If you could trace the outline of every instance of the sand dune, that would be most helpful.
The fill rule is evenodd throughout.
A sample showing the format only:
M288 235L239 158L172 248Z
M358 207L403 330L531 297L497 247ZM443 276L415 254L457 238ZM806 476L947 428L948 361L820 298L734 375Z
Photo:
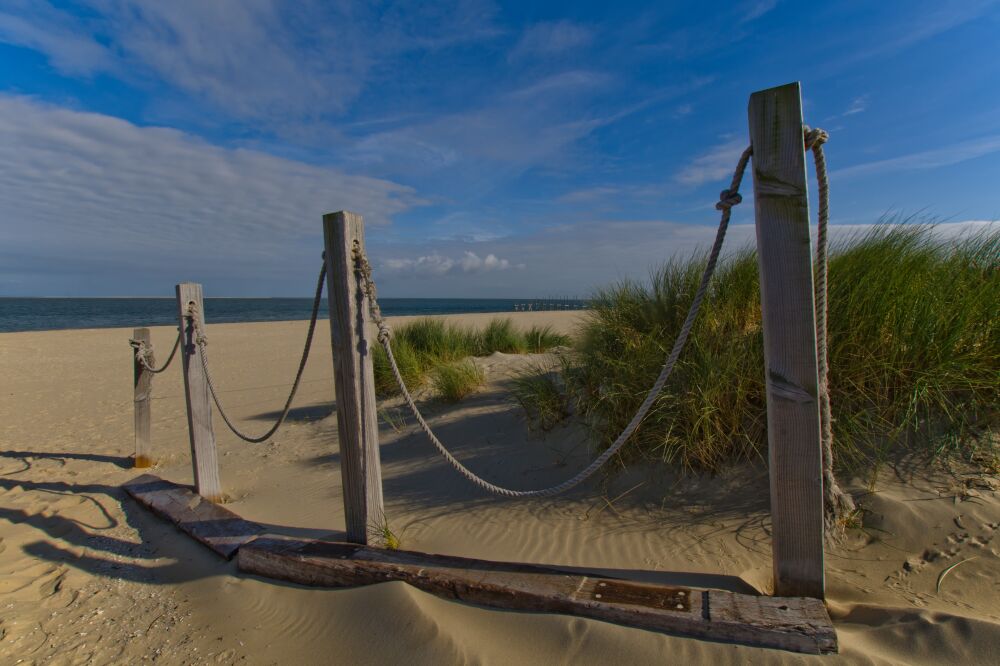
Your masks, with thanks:
M849 484L868 511L865 526L827 554L829 607L840 638L840 655L816 657L688 639L560 615L502 612L449 602L397 583L347 590L315 590L248 577L125 498L119 485L133 476L130 329L7 333L0 336L3 401L0 407L0 661L7 663L323 664L328 663L486 664L821 663L1000 664L1000 500L995 479L962 468L948 471L904 460L881 476L871 494L859 479ZM766 592L770 577L766 470L734 468L714 477L681 478L662 468L633 468L593 480L561 498L516 502L485 496L446 466L404 417L397 401L383 404L382 457L387 519L407 549L628 572L640 579ZM246 446L216 421L222 480L234 511L289 535L338 535L343 524L328 329L322 323L299 397L288 422L272 443ZM591 459L584 430L571 424L543 436L530 433L508 393L507 377L537 357L496 355L479 361L487 370L488 387L454 407L423 399L433 426L471 469L501 484L532 489L568 477ZM213 371L230 412L249 430L264 430L284 400L305 332L306 322L209 325ZM190 467L180 373L171 370L154 378L153 434L158 476L189 483ZM521 323L543 322L571 331L580 312L511 314ZM169 327L153 329L153 342L163 356L176 333ZM941 570L964 559L957 567L935 588Z

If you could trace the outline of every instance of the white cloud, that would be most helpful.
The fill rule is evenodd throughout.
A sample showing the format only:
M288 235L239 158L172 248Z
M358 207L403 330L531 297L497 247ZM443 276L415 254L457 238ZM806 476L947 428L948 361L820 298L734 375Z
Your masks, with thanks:
M862 175L892 171L932 169L957 164L972 159L1000 152L1000 135L990 135L960 142L951 145L886 159L878 160L841 169L831 172L830 177L841 179Z
M853 99L848 108L842 115L847 116L860 113L866 110L868 101L868 95L863 95Z
M748 139L734 139L716 146L695 158L680 170L676 177L678 181L686 185L699 185L709 182L725 180L732 176L733 171L741 154L748 144Z
M511 51L508 58L512 62L531 57L550 56L563 53L585 46L593 40L593 32L585 26L566 20L561 21L537 23L526 29L521 38Z
M467 250L461 260L461 264L463 272L485 272L497 270L506 270L511 267L510 262L506 259L500 259L495 255L491 253L484 258L480 258L476 253Z
M455 260L436 254L422 256L412 259L389 258L384 261L384 266L390 273L421 275L442 275L450 272L456 264Z
M30 48L48 54L52 64L58 71L72 75L90 75L99 71L107 71L114 68L114 57L112 53L85 31L81 31L71 18L41 1L31 3L15 1L7 7L8 14L0 9L0 42ZM12 12L18 10L27 13L30 7L32 13L30 17Z
M322 213L349 208L363 213L371 225L387 224L395 214L422 203L412 189L383 179L359 176L249 150L221 148L174 129L137 126L121 119L44 105L28 99L0 95L0 247L12 254L53 253L70 261L83 255L110 262L142 257L149 271L156 265L175 272L182 266L196 264L194 258L218 266L230 260L262 262L280 270L280 258L287 249L309 240L309 256L319 256Z
M353 156L366 162L385 164L407 171L450 168L468 160L487 161L520 167L533 165L553 158L577 141L608 122L608 118L580 117L578 110L611 83L607 76L589 71L569 71L548 77L492 98L481 107L437 117L428 121L369 135L357 142Z
M675 117L683 117L689 115L693 112L693 105L689 103L685 103L680 105L675 109L674 114Z
M0 40L45 52L55 67L68 74L91 73L115 69L137 79L150 74L236 117L283 124L299 119L318 118L345 111L377 72L378 66L412 50L430 51L458 43L481 41L501 33L492 26L493 8L488 2L462 1L429 4L387 3L376 6L364 3L301 0L294 3L279 3L266 0L171 0L167 2L143 2L139 0L90 0L93 15L85 21L39 0L18 3L0 9Z
M747 6L746 10L741 18L741 22L748 22L756 19L772 11L778 5L778 0L756 0Z
M413 258L389 258L380 263L389 274L409 276L441 276L449 274L474 274L508 270L514 267L508 259L502 259L490 252L483 258L473 251L465 250L460 258L453 259L435 252ZM518 265L517 268L524 268L524 265Z

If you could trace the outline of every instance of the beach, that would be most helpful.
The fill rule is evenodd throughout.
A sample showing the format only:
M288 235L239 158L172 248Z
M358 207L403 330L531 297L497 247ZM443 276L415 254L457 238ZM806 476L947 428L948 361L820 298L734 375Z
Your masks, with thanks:
M0 659L3 663L324 664L646 664L701 663L1000 664L1000 483L977 469L898 459L869 487L869 479L841 479L866 510L864 525L826 553L827 603L838 633L839 655L815 656L686 638L563 615L492 610L441 599L398 582L341 590L319 590L248 576L124 496L120 485L144 471L184 484L192 480L180 367L154 377L151 408L154 469L134 471L131 328L0 333L3 400L0 404ZM405 549L486 559L564 565L648 581L768 594L771 578L767 470L763 464L726 469L716 475L683 475L658 465L615 466L563 496L540 500L510 500L486 495L447 466L406 414L398 398L380 404L380 443L387 524ZM283 535L335 538L344 528L328 321L321 320L300 390L286 424L272 441L254 446L240 441L215 417L221 478L228 508ZM511 376L551 356L497 354L475 360L486 372L486 387L456 405L444 405L422 391L417 398L434 428L467 466L495 483L527 490L570 478L593 458L585 428L574 421L545 433L532 432L508 390ZM212 371L228 412L251 433L266 430L283 406L305 336L307 321L207 325ZM585 312L530 312L504 315L523 327L542 323L572 335ZM177 330L167 326L151 328L158 363L164 361ZM449 315L463 324L482 325L496 315Z

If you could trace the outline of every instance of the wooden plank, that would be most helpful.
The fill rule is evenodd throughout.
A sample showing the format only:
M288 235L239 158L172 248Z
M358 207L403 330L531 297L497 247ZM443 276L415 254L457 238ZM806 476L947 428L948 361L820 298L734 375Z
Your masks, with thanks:
M553 568L450 557L407 551L394 551L356 544L295 539L265 534L239 549L238 566L241 571L306 585L330 587L356 586L399 580L440 597L503 609L571 614L646 629L708 639L817 654L837 651L836 634L822 601L751 596L720 591L627 582L609 578L567 573Z
M764 335L771 498L774 595L824 597L824 529L815 311L800 84L794 83L752 94L749 104L749 124L753 155L753 176Z
M153 373L147 371L137 359L136 350L132 349L134 385L134 435L135 453L133 461L133 468L147 468L153 465L151 450L151 396ZM144 343L148 346L151 342L150 332L148 328L135 328L133 332L133 340ZM155 359L151 353L149 357L150 364L155 366Z
M241 546L265 531L261 525L248 521L222 506L206 500L187 487L167 481L150 474L144 474L128 482L123 486L127 493L156 514L168 520L200 542L227 559L231 558Z
M195 489L202 497L213 502L221 501L223 497L219 475L215 436L213 431L211 400L207 379L202 365L201 348L196 343L196 333L191 319L188 315L190 306L194 308L200 322L205 323L203 304L202 286L195 283L183 283L176 286L179 321L183 336L181 353Z
M368 298L360 287L359 277L355 269L354 248L364 249L364 225L362 215L343 211L325 215L323 219L331 336L336 392L336 405L347 538L362 545L368 543L369 536L385 519L384 515L371 344L374 340L371 329Z

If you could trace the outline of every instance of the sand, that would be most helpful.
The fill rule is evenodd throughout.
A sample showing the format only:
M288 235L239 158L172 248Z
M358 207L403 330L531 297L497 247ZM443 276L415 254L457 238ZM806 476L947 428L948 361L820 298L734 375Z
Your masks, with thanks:
M495 611L442 600L399 583L347 590L316 590L248 577L124 497L119 485L138 473L130 468L133 443L130 329L5 333L0 336L0 435L0 663L325 664L329 663L484 664L821 663L1000 664L1000 499L996 479L970 469L947 470L903 460L881 474L870 492L866 480L845 480L867 510L866 526L827 553L828 603L840 638L840 655L817 657L682 638L560 615ZM680 478L659 466L614 470L560 498L517 502L485 496L446 466L394 402L384 404L381 440L387 518L405 548L458 555L628 571L638 579L766 592L770 578L766 470L744 468L709 477ZM337 536L343 525L328 327L322 323L299 397L288 422L272 443L244 445L216 421L222 480L235 512L291 535ZM507 389L511 374L546 357L496 355L479 361L487 370L488 387L456 406L443 406L424 394L422 402L434 427L472 469L502 484L531 489L568 477L590 459L584 430L573 423L543 435L531 433ZM209 325L212 368L228 409L247 429L264 430L282 404L301 349L306 322ZM152 472L177 482L191 482L180 372L172 370L154 379L153 437L158 463ZM542 322L571 331L581 313L513 313L519 324ZM151 334L162 359L175 331L163 326ZM938 594L934 586L942 569L971 557L945 577Z

